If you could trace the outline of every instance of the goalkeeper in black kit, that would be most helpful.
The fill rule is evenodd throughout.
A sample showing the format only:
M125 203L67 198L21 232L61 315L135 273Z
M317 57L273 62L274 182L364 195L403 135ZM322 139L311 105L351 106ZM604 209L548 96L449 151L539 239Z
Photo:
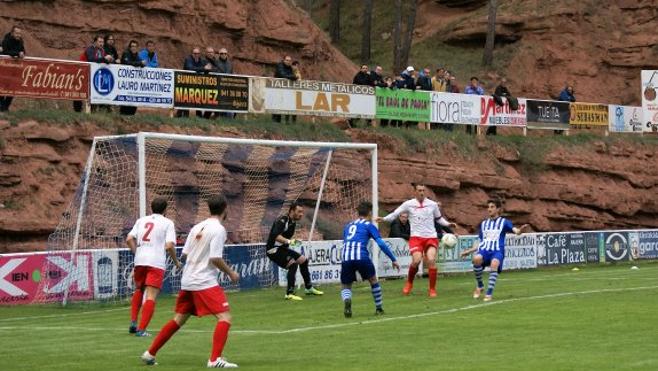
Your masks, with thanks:
M313 287L310 276L308 265L308 261L306 257L289 248L299 243L299 242L292 238L294 234L297 221L301 220L304 214L304 207L294 202L290 205L288 213L278 218L274 223L269 234L266 246L266 254L268 258L280 267L287 270L287 290L284 299L297 301L304 300L299 296L295 295L295 280L298 267L305 283L305 291L306 295L323 295L323 292Z

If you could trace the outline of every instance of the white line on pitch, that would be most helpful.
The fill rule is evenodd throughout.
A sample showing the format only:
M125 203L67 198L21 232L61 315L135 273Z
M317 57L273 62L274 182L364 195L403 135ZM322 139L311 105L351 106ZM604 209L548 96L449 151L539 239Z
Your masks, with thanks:
M376 324L385 322L402 320L446 314L482 308L489 306L516 302L546 299L579 295L583 295L620 292L658 289L658 285L654 286L650 286L604 289L557 293L507 299L485 303L474 304L461 307L437 311L427 312L404 316L391 317L355 322L348 322L317 326L302 327L285 330L232 330L231 334L268 334L277 335L331 329L370 324ZM125 330L91 327L51 326L1 326L0 330L69 330L106 331L126 332ZM181 332L198 333L212 333L212 331L187 329L182 329Z

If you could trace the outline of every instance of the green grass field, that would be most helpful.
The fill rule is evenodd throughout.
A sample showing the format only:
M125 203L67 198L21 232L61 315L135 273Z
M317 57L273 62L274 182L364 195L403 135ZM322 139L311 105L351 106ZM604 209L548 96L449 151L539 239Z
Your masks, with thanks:
M470 297L473 281L471 275L440 277L438 298L430 299L425 296L427 284L425 279L417 281L414 293L409 298L401 295L402 280L383 281L385 317L375 317L368 284L359 283L354 290L354 318L344 319L338 286L324 286L325 296L308 298L302 302L284 302L282 288L229 293L234 322L224 356L246 370L451 370L497 369L504 370L658 370L658 263L646 263L632 271L628 265L585 267L576 273L566 268L519 272L504 272L499 280L494 302L485 304ZM128 334L128 305L105 306L49 307L0 307L0 369L4 371L31 370L145 370L138 358L153 338L136 338ZM158 370L204 369L209 354L214 321L206 317L191 319L158 354ZM173 297L160 297L151 328L155 333L172 315Z

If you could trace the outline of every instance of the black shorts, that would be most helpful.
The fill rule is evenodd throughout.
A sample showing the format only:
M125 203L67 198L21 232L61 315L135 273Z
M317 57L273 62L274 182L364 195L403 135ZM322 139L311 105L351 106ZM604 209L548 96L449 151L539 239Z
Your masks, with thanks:
M297 260L301 255L295 251L287 248L283 248L279 247L275 253L271 254L268 253L266 254L268 258L280 267L286 269L288 268L289 261L293 260Z

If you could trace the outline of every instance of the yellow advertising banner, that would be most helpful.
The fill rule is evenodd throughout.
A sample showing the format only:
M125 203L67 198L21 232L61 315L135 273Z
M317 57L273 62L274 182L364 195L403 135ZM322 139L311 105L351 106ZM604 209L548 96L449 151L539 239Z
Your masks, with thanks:
M569 125L575 125L608 126L609 122L609 115L608 106L603 104L574 103L570 103L570 118Z

